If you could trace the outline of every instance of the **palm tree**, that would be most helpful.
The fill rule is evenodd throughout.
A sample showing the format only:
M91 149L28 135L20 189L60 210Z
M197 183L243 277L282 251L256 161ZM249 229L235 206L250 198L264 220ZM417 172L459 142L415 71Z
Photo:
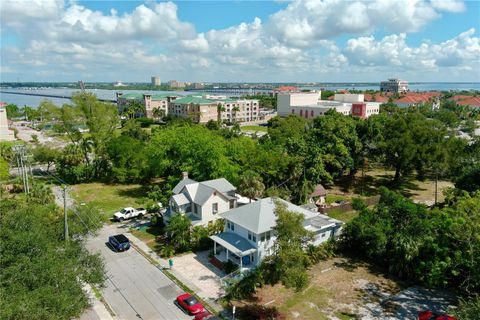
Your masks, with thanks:
M265 189L265 187L260 176L254 171L248 170L240 177L239 182L239 190L241 194L249 198L251 203L251 198L258 198L262 196Z
M238 106L234 106L232 109L235 121L238 119L236 119L237 115L237 112L241 110L240 109Z
M153 109L152 112L153 117L157 119L158 120L159 118L163 118L165 115L165 111L158 107L157 107Z
M191 234L190 230L191 228L191 223L190 219L183 214L177 212L170 220L165 230L167 236L172 244L180 251L188 250L190 246L191 240L190 242Z
M218 103L217 108L217 119L220 124L221 121L221 117L223 111L224 113L226 109L225 108L222 104Z

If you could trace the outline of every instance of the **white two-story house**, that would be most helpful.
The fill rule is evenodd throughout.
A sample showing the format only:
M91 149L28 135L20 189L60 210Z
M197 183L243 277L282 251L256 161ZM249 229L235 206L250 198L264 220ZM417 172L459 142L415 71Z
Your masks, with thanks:
M207 225L211 222L220 218L220 214L236 207L237 203L236 188L224 178L216 179L202 182L198 182L188 178L188 174L184 171L182 180L173 188L173 195L170 199L168 209L164 216L166 224L174 214L185 214L192 222L192 226L203 225Z
M244 267L250 268L257 266L265 257L273 253L276 236L275 229L276 223L275 206L275 200L285 204L288 210L298 212L303 214L305 219L304 224L305 229L312 231L315 235L313 244L317 245L339 235L341 230L342 222L319 213L302 208L282 199L269 197L257 201L253 203L230 210L220 215L225 219L225 228L223 233L210 236L214 243L214 257L221 262L231 261L239 265L241 270Z

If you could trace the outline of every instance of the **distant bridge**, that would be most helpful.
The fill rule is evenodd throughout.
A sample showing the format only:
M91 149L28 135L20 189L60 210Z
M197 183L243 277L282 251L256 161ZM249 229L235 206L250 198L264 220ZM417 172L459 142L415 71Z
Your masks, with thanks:
M273 89L258 88L213 88L211 89L185 89L185 91L194 92L200 92L216 94L223 94L244 95L271 95L275 94Z
M20 92L16 92L6 91L0 90L1 93L12 94L22 95L35 96L45 97L52 98L59 98L70 99L73 97L70 95L60 95L50 94L38 93ZM107 99L97 98L98 101L115 103L118 101L115 99Z

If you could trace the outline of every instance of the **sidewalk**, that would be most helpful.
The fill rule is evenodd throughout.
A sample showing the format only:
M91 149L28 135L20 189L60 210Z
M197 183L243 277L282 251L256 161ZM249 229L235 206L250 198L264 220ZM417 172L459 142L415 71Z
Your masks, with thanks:
M87 294L91 304L91 307L86 310L80 317L79 320L113 320L118 318L112 316L109 312L104 304L98 299L96 297L91 286L85 283L83 289Z
M188 279L183 275L176 270L174 265L172 269L169 268L169 265L167 260L160 257L153 251L142 241L136 237L132 234L128 232L127 236L130 240L132 244L149 256L152 260L156 262L161 270L165 269L169 272L176 278L193 291L201 298L213 307L217 312L221 312L224 308L214 300L209 297L205 294L203 290L194 284Z

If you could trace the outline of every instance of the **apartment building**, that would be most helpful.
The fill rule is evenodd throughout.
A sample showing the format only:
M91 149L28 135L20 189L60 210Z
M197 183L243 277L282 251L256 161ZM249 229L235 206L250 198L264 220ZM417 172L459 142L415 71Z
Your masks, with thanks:
M119 113L125 112L132 103L136 102L144 106L146 114L141 113L143 112L138 112L135 116L145 116L151 118L163 117L168 115L168 109L169 103L177 99L179 96L168 94L156 94L146 93L142 94L138 93L128 93L116 92L117 102L117 106Z
M245 122L258 120L260 113L259 100L241 99L220 99L216 101L221 105L220 111L221 113L220 119L225 122Z
M216 100L206 99L202 97L192 96L187 96L175 100L170 103L168 107L168 114L173 116L185 118L191 118L194 122L199 123L206 123L211 120L218 121L218 110L219 106Z

